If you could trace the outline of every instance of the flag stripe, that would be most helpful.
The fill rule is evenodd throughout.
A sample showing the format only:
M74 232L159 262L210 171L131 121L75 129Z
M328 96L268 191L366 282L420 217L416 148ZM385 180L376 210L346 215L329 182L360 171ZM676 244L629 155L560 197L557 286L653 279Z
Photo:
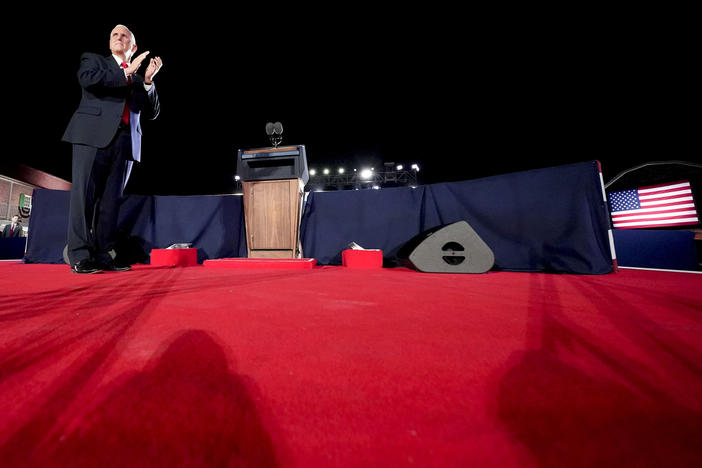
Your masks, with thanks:
M688 217L683 216L670 219L660 220L636 220L617 222L616 221L615 226L629 225L650 224L663 224L675 222L682 222L684 221L697 222L698 218L696 216Z
M638 215L621 216L613 218L615 222L626 220L643 219L658 219L678 217L683 217L696 216L697 214L695 210L690 210L686 211L678 211L667 213L648 214Z
M697 214L696 210L687 208L688 209L671 209L663 211L642 213L636 212L620 213L616 213L612 215L613 219L618 219L623 217L632 216L641 216L658 217L668 215L676 213L680 214L681 213L689 212L689 214Z
M664 226L683 225L696 224L700 221L696 218L688 218L675 221L666 220L664 221L653 221L639 222L619 223L615 223L614 226L616 228L631 227L659 227Z
M685 189L683 190L672 190L660 192L648 195L639 195L639 199L642 200L658 199L666 197L670 197L676 195L682 195L691 194L691 189Z
M638 189L640 192L647 193L650 191L661 190L672 188L685 186L689 186L689 181L678 181L676 182L669 183L647 186L641 187Z
M654 209L658 208L663 209L668 209L672 207L685 207L688 205L692 205L694 208L694 202L693 204L691 199L686 202L663 203L660 204L650 205L647 204L645 208L640 208L643 209Z
M684 203L680 204L672 204L669 206L662 205L655 207L644 208L632 210L627 210L619 211L611 213L613 217L615 216L636 213L662 212L668 211L672 209L676 209L693 208L695 207L694 203Z
M641 202L641 206L649 206L660 205L668 203L675 203L687 201L693 201L693 199L690 195L686 197L679 197L662 200L657 200L651 201Z

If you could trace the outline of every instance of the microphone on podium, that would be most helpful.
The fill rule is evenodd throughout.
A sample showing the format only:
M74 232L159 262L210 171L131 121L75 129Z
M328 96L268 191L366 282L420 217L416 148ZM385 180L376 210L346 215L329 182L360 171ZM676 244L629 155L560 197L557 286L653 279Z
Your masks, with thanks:
M282 139L283 127L281 123L277 122L273 123L269 122L266 125L266 133L269 137L270 140L273 147L277 147L281 143Z

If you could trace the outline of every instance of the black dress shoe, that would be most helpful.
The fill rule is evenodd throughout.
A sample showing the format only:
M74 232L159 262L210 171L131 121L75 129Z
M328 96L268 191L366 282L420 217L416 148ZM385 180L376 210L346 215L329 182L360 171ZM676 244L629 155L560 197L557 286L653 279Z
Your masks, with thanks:
M108 261L106 262L101 262L96 265L99 269L103 271L114 272L118 272L127 271L131 270L131 266L124 264L119 264L113 261Z
M100 273L101 269L97 265L95 262L89 259L79 261L71 266L71 270L73 273L84 274L89 274Z

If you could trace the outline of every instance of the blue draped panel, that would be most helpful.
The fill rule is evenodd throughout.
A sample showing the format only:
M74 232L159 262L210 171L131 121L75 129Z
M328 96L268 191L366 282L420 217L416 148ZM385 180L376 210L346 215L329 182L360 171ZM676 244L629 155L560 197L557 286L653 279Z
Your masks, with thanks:
M21 259L24 257L25 249L27 238L23 237L12 238L8 237L9 238L0 238L0 259Z
M597 162L593 161L492 177L470 181L429 185L414 189L408 188L385 189L374 191L313 192L308 197L306 210L302 220L301 236L305 257L315 257L320 264L340 264L340 252L351 240L366 248L381 248L387 261L392 261L401 247L409 240L426 229L460 220L466 220L495 253L495 268L512 271L546 271L591 274L603 274L613 271L608 237L609 219L603 197Z
M191 243L198 251L198 261L213 258L246 256L245 231L243 219L243 205L241 196L144 196L130 195L124 199L120 209L119 228L136 239L147 253L154 248L164 248L174 243ZM25 261L35 263L63 263L62 253L65 245L68 219L69 192L41 189L34 191L32 214L29 227L29 242Z
M422 209L426 192L424 187L412 188L391 188L379 190L340 191L332 192L311 192L308 197L301 225L301 238L304 256L310 258L315 258L319 264L341 264L341 251L351 242L355 242L365 248L382 248L385 258L392 258L397 254L397 250L408 240L407 234L421 232L439 222L435 212L424 213Z
M242 196L128 196L120 208L120 227L131 235L144 240L143 246L147 252L154 248L164 248L174 243L190 243L198 249L198 263L207 259L246 256Z
M61 190L35 189L32 196L32 209L28 229L27 249L24 260L29 263L63 263L63 250L67 242L67 230L69 219L70 192Z
M626 229L628 230L615 230L613 234L618 264L624 266L697 271L699 268L693 231L650 230Z

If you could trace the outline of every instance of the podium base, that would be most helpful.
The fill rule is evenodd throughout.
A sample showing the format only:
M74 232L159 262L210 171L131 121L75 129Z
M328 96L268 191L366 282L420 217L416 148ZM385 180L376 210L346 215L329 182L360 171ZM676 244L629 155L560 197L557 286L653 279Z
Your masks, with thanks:
M226 258L222 259L204 260L203 265L210 268L232 268L255 269L312 269L316 264L316 259L312 258L295 259L249 258Z

